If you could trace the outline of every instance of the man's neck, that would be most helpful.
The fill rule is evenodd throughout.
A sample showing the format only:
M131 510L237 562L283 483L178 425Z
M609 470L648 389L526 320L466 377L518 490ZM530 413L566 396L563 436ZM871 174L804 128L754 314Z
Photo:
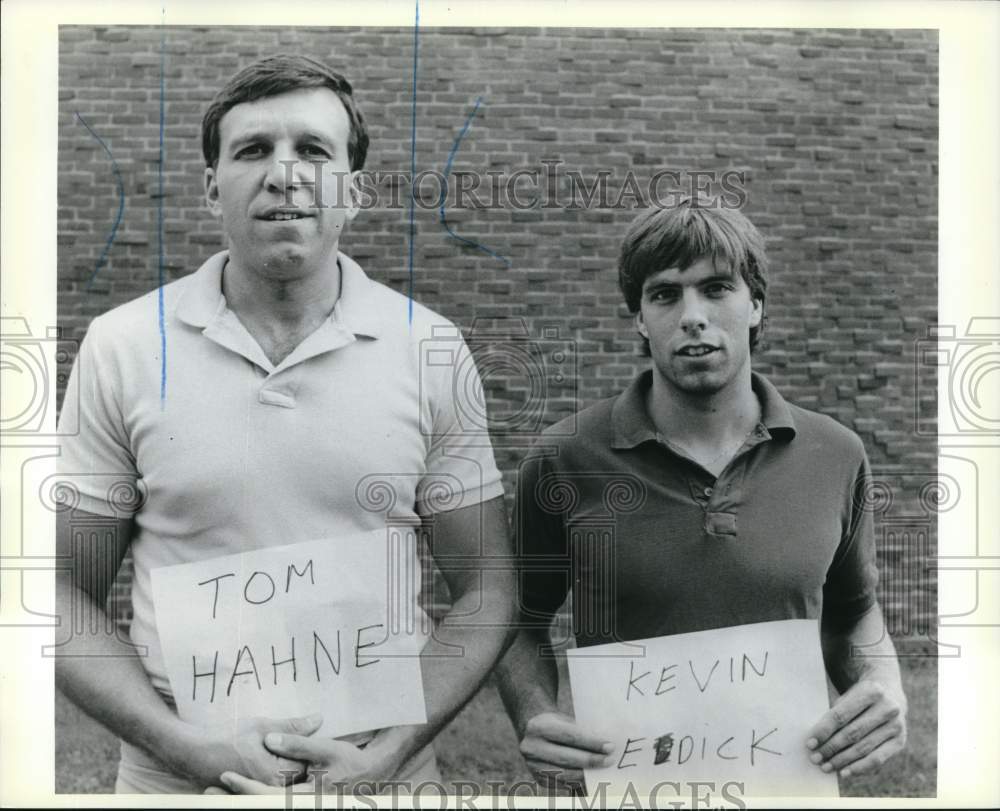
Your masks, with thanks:
M222 291L229 309L233 311L271 360L276 365L328 318L340 296L341 288L341 272L335 253L330 257L328 267L286 278L249 269L231 255L223 272Z
M760 404L752 389L749 369L729 386L710 395L700 395L678 390L665 381L654 369L653 384L647 397L647 408L657 430L666 440L687 450L699 461L709 459L721 449L723 454L732 446L733 453L758 423L760 418Z

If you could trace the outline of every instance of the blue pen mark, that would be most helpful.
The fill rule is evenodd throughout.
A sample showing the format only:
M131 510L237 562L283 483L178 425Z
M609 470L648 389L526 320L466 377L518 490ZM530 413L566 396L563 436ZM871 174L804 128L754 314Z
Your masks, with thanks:
M105 246L95 265L94 269L86 284L85 289L89 290L97 274L106 261L123 217L125 202L124 185L120 171L109 147L77 111L75 115L77 119L88 131L104 150L110 160L116 184L119 201L117 214L111 230L107 238Z
M163 208L164 176L165 91L165 50L166 36L165 27L162 26L160 56L159 119L158 201L157 239L158 249L158 320L160 336L161 364L161 374L160 391L161 409L165 406L167 374L167 362L166 353L167 349L164 310L164 212ZM161 10L161 22L165 23L165 5Z
M468 131L482 101L482 97L478 97L472 111L468 116L462 129L456 138L447 159L443 175L442 203L439 208L439 215L440 223L451 237L460 242L483 252L503 262L507 267L511 267L511 261L483 245L458 235L448 224L446 214L446 203L448 191L448 179L454 159L462 140Z
M409 207L409 248L408 271L409 284L408 295L408 323L412 325L413 309L414 275L415 223L415 191L412 180L416 175L416 126L417 104L418 58L419 34L419 0L416 0L413 45L413 72L411 122L411 169L410 173L411 183Z

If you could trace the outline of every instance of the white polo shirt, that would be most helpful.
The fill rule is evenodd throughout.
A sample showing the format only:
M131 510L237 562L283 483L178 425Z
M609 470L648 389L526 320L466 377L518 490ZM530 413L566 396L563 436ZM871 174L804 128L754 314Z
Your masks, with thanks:
M170 691L156 630L150 574L151 569L266 547L383 528L387 522L417 524L419 516L475 504L502 494L502 486L484 424L482 388L469 352L455 325L427 309L410 300L369 279L354 261L339 253L343 291L329 319L275 367L226 304L220 285L227 252L211 257L196 273L163 287L166 342L166 381L161 381L161 342L156 291L94 319L73 369L63 414L79 410L80 432L64 440L59 473L77 487L79 509L102 515L135 515L132 641L150 649L143 663L155 688L169 698ZM141 504L130 503L127 482L142 494Z

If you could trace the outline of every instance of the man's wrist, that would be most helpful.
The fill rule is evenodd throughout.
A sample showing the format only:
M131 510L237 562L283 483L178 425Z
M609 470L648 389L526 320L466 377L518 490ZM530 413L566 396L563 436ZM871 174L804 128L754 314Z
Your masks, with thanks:
M872 659L865 663L856 676L855 684L866 683L877 688L882 699L895 703L899 710L899 717L905 720L908 713L908 701L900 677L897 664L895 659Z
M400 773L404 765L420 750L421 746L418 736L419 727L393 727L378 731L364 750L372 757L372 768L378 773L371 776L375 779L391 780Z
M855 683L865 681L877 684L883 691L898 697L904 702L906 701L899 673L897 659L888 657L872 657L862 660L854 678Z
M540 690L536 690L530 695L524 697L517 709L514 725L518 740L522 740L525 736L529 722L534 718L547 713L560 713L556 700Z
M179 719L175 718L164 730L154 755L160 760L173 772L191 779L206 779L205 770L210 765L211 759L207 757L206 749L207 741L205 731ZM217 779L219 775L212 775L213 779Z

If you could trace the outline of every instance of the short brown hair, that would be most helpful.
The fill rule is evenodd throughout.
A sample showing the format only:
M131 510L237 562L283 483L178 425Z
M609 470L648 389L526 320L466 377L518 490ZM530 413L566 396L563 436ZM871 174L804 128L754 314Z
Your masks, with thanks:
M234 106L300 89L327 87L336 94L346 110L350 123L348 143L348 157L351 171L363 169L369 142L369 138L363 116L354 101L352 88L347 79L320 61L304 56L282 54L263 58L235 74L219 92L205 113L202 123L202 149L207 167L215 168L220 152L220 123L225 114Z

